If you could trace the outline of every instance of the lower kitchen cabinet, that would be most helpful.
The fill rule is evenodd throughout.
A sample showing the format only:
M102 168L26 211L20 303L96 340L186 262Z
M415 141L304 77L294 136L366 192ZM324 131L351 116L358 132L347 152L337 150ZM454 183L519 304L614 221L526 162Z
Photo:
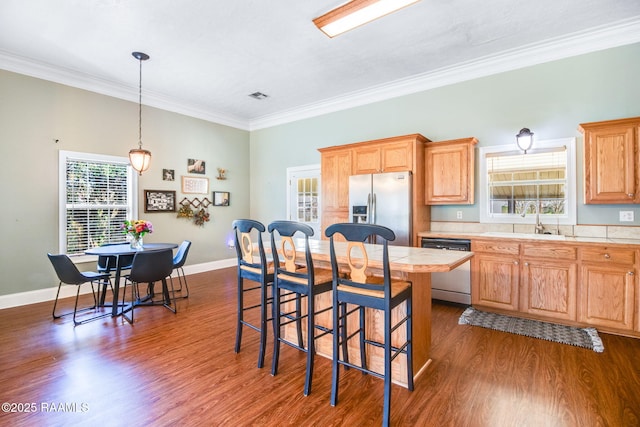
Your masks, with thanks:
M579 321L591 325L632 331L634 327L634 315L636 287L635 271L629 267L591 264L582 266L582 274L580 304L580 314Z
M572 321L576 321L577 264L573 262L561 261L547 261L531 260L522 263L522 278L520 310L525 313L548 318L552 320L557 319Z
M528 314L555 320L576 321L578 270L577 262L578 256L578 248L571 245L550 244L544 243L522 243L521 274L520 311Z
M572 325L592 326L606 332L640 337L640 291L636 274L640 251L634 247L583 243L520 241L516 239L472 239L471 249L474 253L471 274L471 293L472 305L482 309L513 313L513 315Z
M472 250L475 254L472 263L471 288L472 304L480 306L512 311L518 310L519 290L519 243L506 243L498 241L472 241Z

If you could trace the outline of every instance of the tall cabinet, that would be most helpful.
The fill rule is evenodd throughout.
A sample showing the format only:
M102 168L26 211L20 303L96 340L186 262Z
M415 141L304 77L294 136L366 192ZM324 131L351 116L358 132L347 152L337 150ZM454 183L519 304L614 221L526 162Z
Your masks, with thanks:
M640 203L640 176L638 170L640 166L640 117L632 118L580 124L579 129L584 135L584 204L635 204Z
M350 175L390 172L411 171L413 176L412 197L412 227L414 234L419 231L430 230L430 206L425 205L424 189L421 184L425 181L424 154L425 144L430 141L419 133L395 137L324 148L319 149L321 156L322 210L322 238L325 239L324 230L332 224L342 222L349 222L349 179ZM414 244L418 245L417 237L413 236Z

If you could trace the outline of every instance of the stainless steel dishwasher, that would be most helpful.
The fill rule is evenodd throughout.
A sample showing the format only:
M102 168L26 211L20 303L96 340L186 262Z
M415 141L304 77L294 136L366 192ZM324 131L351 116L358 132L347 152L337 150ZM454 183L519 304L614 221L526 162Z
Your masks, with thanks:
M432 298L435 299L469 305L471 304L470 287L470 260L451 271L444 273L431 273L432 291ZM421 243L421 247L445 250L470 251L470 240L466 239L432 238L422 237Z

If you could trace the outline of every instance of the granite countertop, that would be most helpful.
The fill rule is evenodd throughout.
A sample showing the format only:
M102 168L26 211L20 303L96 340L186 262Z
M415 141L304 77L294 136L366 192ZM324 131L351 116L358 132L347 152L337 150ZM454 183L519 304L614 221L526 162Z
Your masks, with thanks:
M612 238L583 236L573 236L549 234L538 234L502 232L485 231L481 232L467 231L423 231L418 233L418 237L443 238L476 239L512 239L520 241L534 241L578 243L593 244L611 244L629 246L636 246L640 245L640 239L631 238L633 239Z

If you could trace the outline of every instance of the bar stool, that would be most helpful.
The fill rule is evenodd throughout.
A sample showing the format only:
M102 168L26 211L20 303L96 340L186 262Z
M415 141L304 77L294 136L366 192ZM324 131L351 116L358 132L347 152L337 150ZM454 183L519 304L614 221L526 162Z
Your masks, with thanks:
M330 311L332 306L316 310L315 296L330 291L332 287L332 270L314 268L309 243L309 237L314 235L313 229L308 225L291 221L276 221L269 224L268 229L271 235L271 246L275 269L274 285L272 289L273 295L274 346L272 364L272 376L277 374L279 360L280 342L284 343L307 353L306 370L304 392L305 396L311 393L316 339L331 333L332 329L316 324L315 316ZM295 322L297 333L297 344L287 340L281 334L281 327ZM298 256L295 235L304 239L304 243L299 241L299 247L304 246L304 256ZM306 348L302 335L302 321L306 321ZM306 311L301 311L301 298L306 298ZM285 290L285 294L281 295L281 290ZM322 331L316 336L316 330ZM290 308L295 302L295 309Z
M258 221L247 219L239 219L233 221L232 225L235 236L235 245L237 256L237 284L237 324L235 348L236 353L240 352L243 326L247 326L260 334L260 343L257 368L263 368L267 334L267 322L272 319L268 315L268 307L272 302L272 297L268 296L268 292L274 280L274 272L273 265L267 261L262 238L262 233L266 231L265 226ZM259 326L245 319L245 313L259 308ZM259 302L245 305L245 294L254 294L259 292ZM244 283L245 279L256 282L255 286L245 287ZM257 261L255 254L257 249Z
M331 406L337 405L340 364L360 370L364 373L384 379L383 425L389 426L391 395L392 360L402 353L407 357L407 383L409 391L413 391L412 326L411 316L412 296L412 284L408 281L392 279L389 264L388 241L395 240L395 233L390 229L379 225L365 224L346 223L332 225L326 229L326 236L330 238L330 256L333 274L333 286L334 326L340 333L333 333L333 357ZM360 328L346 339L359 335L360 357L360 367L340 358L339 347L344 339L348 317L355 312L359 313ZM382 237L383 254L382 267L383 278L371 276L367 245L363 243L374 235L379 242ZM382 311L384 320L384 343L367 337L365 307ZM384 373L379 373L367 368L366 348L371 345L384 348ZM341 277L337 260L335 234L341 234L346 240L346 257L350 271L346 278ZM406 337L403 343L397 346L392 345L392 335L402 324L406 325ZM392 325L392 309L402 303L406 303L406 315ZM347 312L347 304L356 305L355 309ZM361 256L354 256L354 251L359 252Z

